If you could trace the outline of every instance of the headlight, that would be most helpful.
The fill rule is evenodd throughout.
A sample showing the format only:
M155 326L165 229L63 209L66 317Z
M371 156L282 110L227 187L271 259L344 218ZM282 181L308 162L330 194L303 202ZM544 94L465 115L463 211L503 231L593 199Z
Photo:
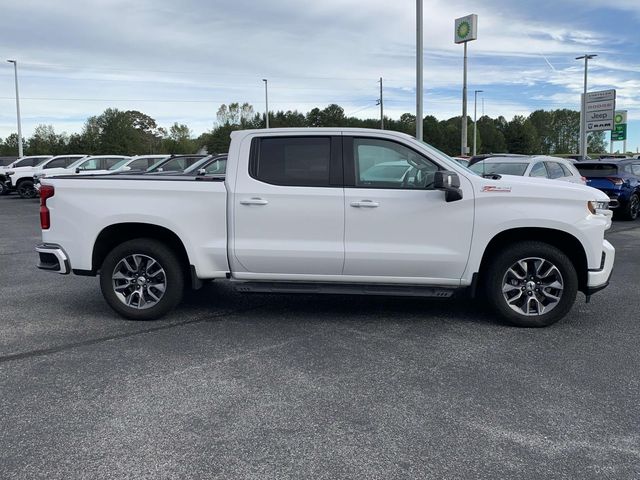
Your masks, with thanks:
M587 205L589 211L593 214L601 213L601 211L610 209L609 208L609 201L599 201L595 200L593 201L589 201Z
M6 171L5 174L8 175L12 175L16 172L14 171Z

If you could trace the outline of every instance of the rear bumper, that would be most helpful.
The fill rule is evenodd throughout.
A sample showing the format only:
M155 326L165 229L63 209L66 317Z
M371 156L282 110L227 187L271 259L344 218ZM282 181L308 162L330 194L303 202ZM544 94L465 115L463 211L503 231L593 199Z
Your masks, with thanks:
M61 274L67 274L71 272L70 263L68 257L60 245L52 244L40 244L35 249L38 254L39 258L37 265L39 269Z
M612 273L615 256L615 249L607 240L603 240L603 257L601 267L596 270L590 270L588 273L588 279L585 294L587 295L591 295L607 287L608 286L610 277Z

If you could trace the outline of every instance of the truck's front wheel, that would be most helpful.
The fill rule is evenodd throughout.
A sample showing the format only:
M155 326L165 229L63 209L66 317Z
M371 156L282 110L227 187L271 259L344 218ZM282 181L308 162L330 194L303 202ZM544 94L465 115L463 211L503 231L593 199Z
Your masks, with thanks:
M485 278L485 288L489 302L501 316L514 325L525 327L541 327L551 325L565 316L573 306L578 290L578 282L576 270L570 259L560 250L548 244L540 242L524 242L508 247L500 252L490 265Z
M122 243L109 252L102 263L100 278L101 290L106 301L117 313L131 320L154 320L164 315L176 306L181 301L184 285L184 277L180 262L172 250L157 240L141 238Z

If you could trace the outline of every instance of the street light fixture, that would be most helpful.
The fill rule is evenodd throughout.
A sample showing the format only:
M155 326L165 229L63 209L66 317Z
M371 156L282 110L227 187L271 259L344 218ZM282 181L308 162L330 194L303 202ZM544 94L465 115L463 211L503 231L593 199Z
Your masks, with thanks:
M473 148L473 155L475 156L477 153L477 98L477 94L483 92L483 90L474 90L474 127Z
M581 159L585 158L587 154L587 136L585 126L586 113L585 111L585 100L587 92L588 61L589 60L597 57L597 54L587 54L574 58L577 60L584 60L584 84L583 93L581 101L580 129L579 150L579 154Z
M262 81L264 82L265 86L265 125L268 130L269 127L269 117L268 96L268 80L263 78Z
M20 108L18 83L17 64L17 60L7 60L8 63L12 63L14 66L15 83L16 99L17 121L18 143L18 156L21 157L23 156L23 147L22 138L21 121Z

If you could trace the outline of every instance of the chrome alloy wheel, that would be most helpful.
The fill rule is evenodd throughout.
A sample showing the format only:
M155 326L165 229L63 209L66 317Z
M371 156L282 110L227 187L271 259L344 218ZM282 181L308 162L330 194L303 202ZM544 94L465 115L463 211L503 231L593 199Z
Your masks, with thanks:
M503 277L502 288L503 296L510 308L522 315L535 316L546 314L555 308L561 300L564 288L564 283L562 275L557 267L552 263L542 258L530 257L519 260L508 269Z
M112 285L118 299L127 306L138 309L146 309L155 306L161 299L166 291L167 283L165 271L159 263L151 257L141 254L131 254L119 261L114 268L112 275Z

